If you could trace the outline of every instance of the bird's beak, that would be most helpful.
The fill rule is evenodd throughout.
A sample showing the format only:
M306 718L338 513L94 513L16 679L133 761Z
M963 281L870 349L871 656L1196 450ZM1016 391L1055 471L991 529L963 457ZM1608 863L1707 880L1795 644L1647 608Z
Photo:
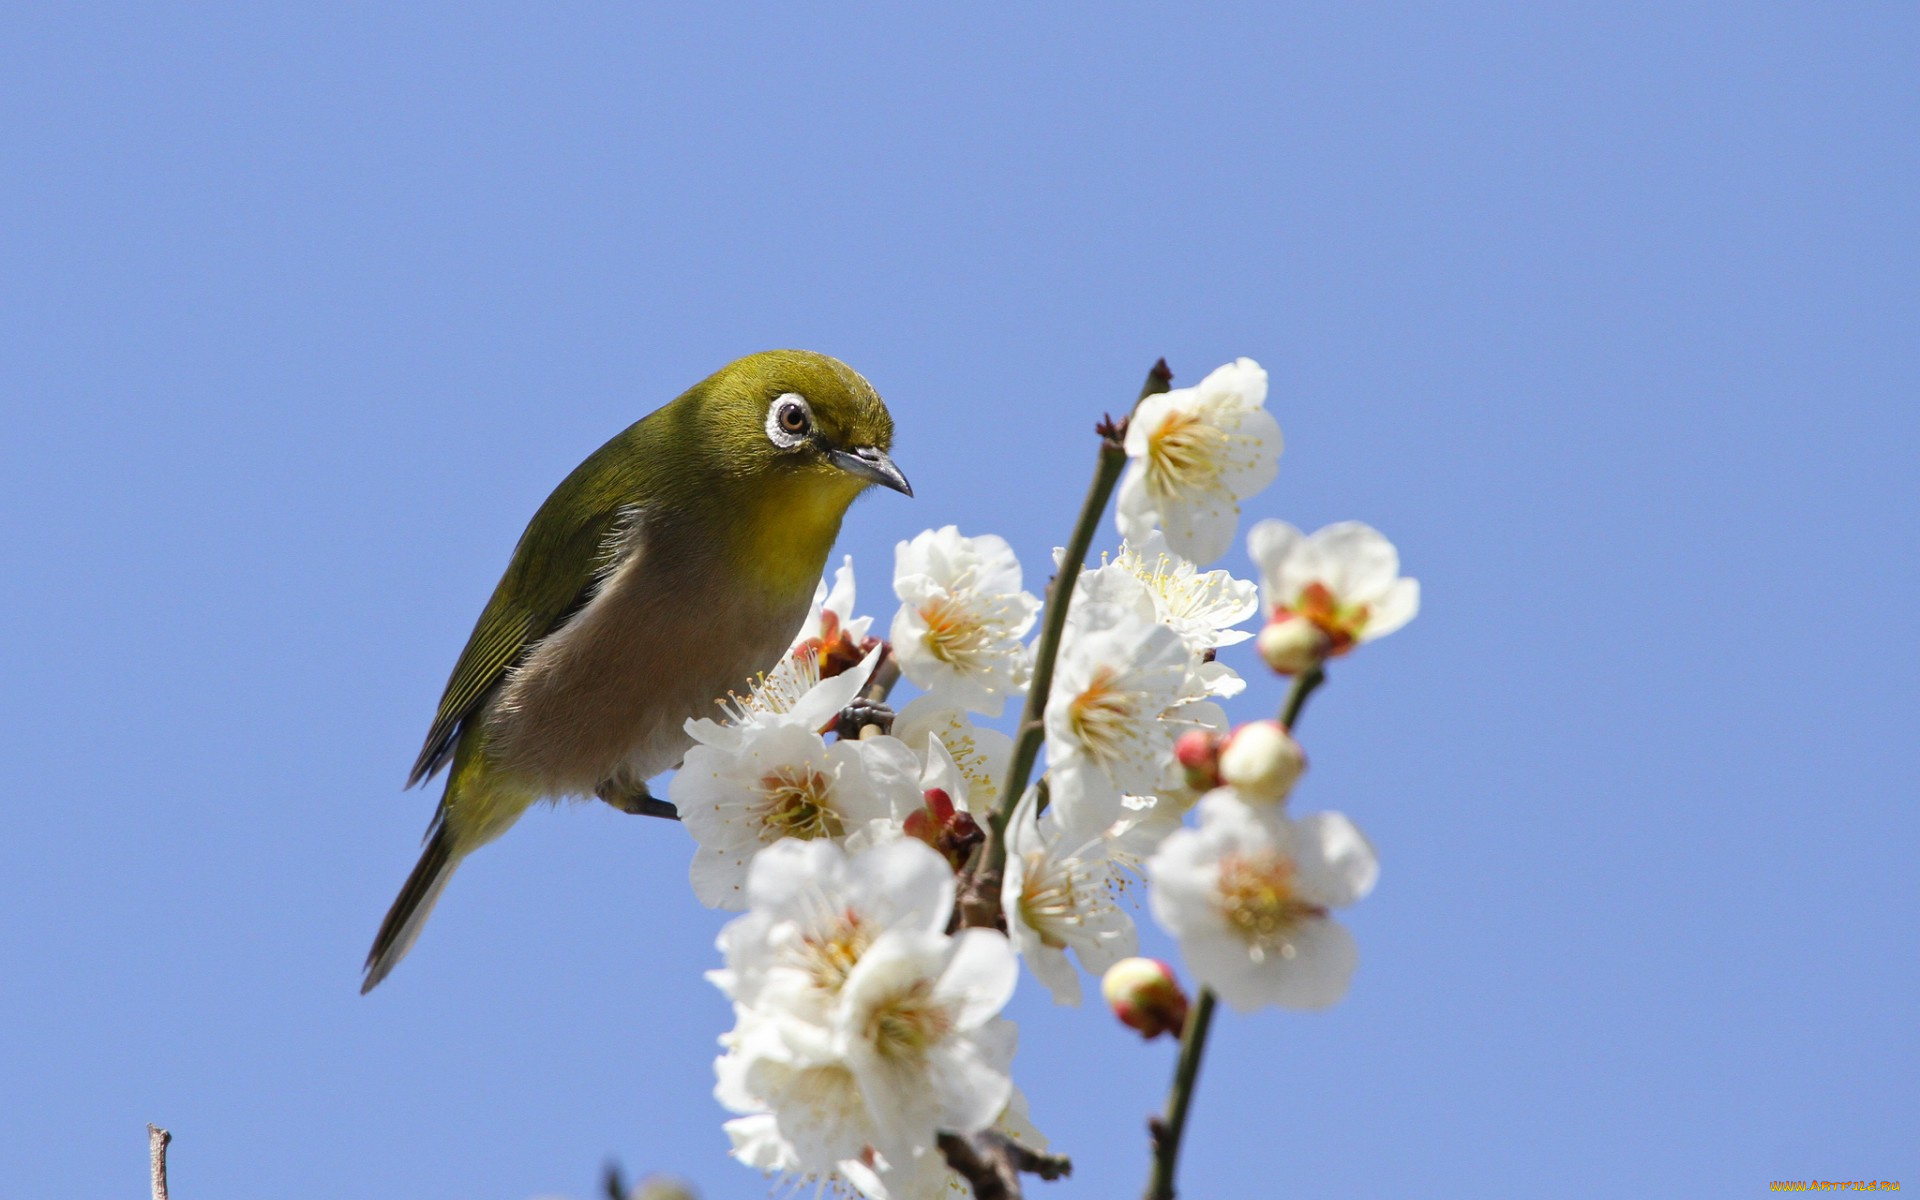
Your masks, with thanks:
M886 453L875 447L858 447L850 451L836 448L828 450L828 457L836 466L850 474L897 491L911 497L913 493L910 484Z

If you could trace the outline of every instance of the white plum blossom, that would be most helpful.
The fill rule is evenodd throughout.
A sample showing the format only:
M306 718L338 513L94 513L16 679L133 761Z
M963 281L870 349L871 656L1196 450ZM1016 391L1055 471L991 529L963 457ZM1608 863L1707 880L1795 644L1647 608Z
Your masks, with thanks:
M1143 543L1157 526L1174 552L1201 565L1225 554L1232 540L1241 501L1268 486L1274 479L1283 443L1278 423L1265 408L1267 373L1251 359L1243 358L1215 370L1194 387L1176 389L1143 399L1129 420L1124 445L1131 462L1118 487L1117 520L1121 534L1130 541Z
M1261 590L1267 618L1272 623L1307 621L1326 635L1328 657L1343 654L1354 645L1395 632L1418 613L1420 596L1418 580L1400 577L1398 551L1381 533L1360 522L1337 522L1308 535L1280 520L1264 520L1251 528L1247 547L1261 574Z
M727 1124L738 1158L763 1170L822 1178L845 1173L846 1164L912 1165L941 1129L973 1134L993 1123L1012 1098L1013 1024L997 1016L1013 992L1018 966L1008 940L996 931L969 929L950 937L943 931L954 892L951 871L935 852L913 840L900 840L850 858L830 843L776 844L755 859L747 886L753 908L721 934L728 966L710 977L735 1001L736 1028L721 1040L726 1052L716 1061L716 1098L740 1116Z
M1151 909L1159 923L1175 937L1193 974L1235 1009L1245 1011L1267 1005L1304 1009L1328 1007L1344 996L1358 957L1352 936L1329 913L1366 896L1376 881L1379 866L1371 846L1352 823L1338 813L1317 813L1295 822L1276 807L1252 808L1226 788L1201 798L1199 827L1172 832L1148 864Z
M1157 620L1173 629L1196 655L1247 640L1254 632L1236 627L1259 611L1258 587L1253 582L1238 579L1224 569L1200 571L1194 563L1168 549L1163 533L1155 531L1139 542L1126 541L1107 566L1127 572L1143 584L1155 608Z
M998 536L962 537L953 525L924 532L897 546L894 587L901 604L891 626L891 640L903 674L917 686L949 703L991 716L1001 713L1006 698L1024 690L1032 666L1023 639L1034 623L1040 602L1022 589L1020 564L1006 541Z
M777 723L742 727L738 741L726 747L698 744L691 748L669 786L669 797L698 846L689 872L694 891L703 904L724 909L743 908L748 867L756 852L784 838L843 840L874 822L892 820L897 809L910 806L919 765L895 738L829 742L801 724Z
M849 967L880 934L894 929L933 934L946 928L955 896L955 878L942 861L919 846L897 843L853 855L832 842L785 840L763 849L752 862L746 886L748 913L728 923L717 941L728 966L707 976L737 1004L750 1008L761 1004L763 995L776 994L781 1011L823 1024Z
M736 1006L736 1028L720 1040L726 1052L716 1062L716 1099L730 1111L746 1114L724 1123L736 1159L763 1172L802 1176L823 1176L834 1172L840 1162L865 1155L880 1135L850 1068L825 1050L825 1034L809 1026L765 1016ZM787 1044L790 1033L803 1034L799 1048Z
M1003 732L973 724L964 708L945 703L937 697L925 696L915 697L897 714L893 734L918 752L924 750L929 736L939 741L966 782L966 796L954 794L955 804L966 810L976 799L983 810L995 805L1004 791L1004 782L1013 747L1012 738Z
M1082 991L1079 975L1065 954L1071 948L1082 967L1097 974L1137 950L1137 932L1130 916L1115 903L1116 871L1105 837L1066 838L1059 827L1058 810L1037 814L1036 790L1030 790L1018 804L1009 831L1002 900L1010 936L1021 957L1060 1005L1078 1005Z
M823 679L817 654L808 649L785 656L755 682L745 695L733 694L719 704L723 711L722 719L694 718L685 723L685 732L701 745L730 750L741 747L750 731L776 726L790 726L816 732L826 728L860 694L878 663L879 649L872 650L852 668Z
M1102 832L1121 816L1123 794L1151 794L1168 774L1176 729L1161 718L1179 699L1192 657L1178 635L1129 608L1107 603L1082 603L1071 609L1045 711L1046 744L1053 799L1066 830L1077 834Z
M1151 560L1123 545L1121 553L1099 567L1084 570L1076 581L1075 607L1112 603L1147 622L1163 625L1179 636L1191 656L1178 703L1233 696L1244 690L1247 683L1229 667L1209 657L1215 647L1237 643L1252 634L1230 628L1258 609L1255 585L1234 579L1224 570L1195 575L1191 565L1158 548ZM1164 546L1157 533L1150 545Z
M964 929L954 936L889 931L874 942L847 976L833 1028L837 1047L851 1068L879 1128L873 1147L892 1161L902 1161L933 1142L939 1129L971 1134L991 1125L1011 1096L1010 1066L1016 1043L1015 1025L998 1015L1014 992L1018 963L1006 936L995 930Z

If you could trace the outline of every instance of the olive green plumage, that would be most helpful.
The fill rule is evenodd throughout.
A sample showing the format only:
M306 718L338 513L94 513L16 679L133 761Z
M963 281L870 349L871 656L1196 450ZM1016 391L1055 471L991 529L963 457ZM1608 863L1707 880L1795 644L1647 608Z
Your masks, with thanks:
M801 623L848 505L874 482L912 494L890 459L892 418L868 382L839 361L806 351L772 351L737 360L613 438L578 466L536 511L460 656L408 783L410 787L452 764L423 855L382 926L367 960L363 992L375 986L405 954L454 867L471 851L505 831L535 800L562 796L645 794L645 779L675 765L687 746L685 720L714 713L714 701L776 662Z

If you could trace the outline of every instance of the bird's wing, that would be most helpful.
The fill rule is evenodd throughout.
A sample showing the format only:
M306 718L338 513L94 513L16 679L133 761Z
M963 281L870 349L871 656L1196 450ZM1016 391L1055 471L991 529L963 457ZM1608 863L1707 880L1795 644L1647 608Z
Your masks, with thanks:
M453 671L421 751L407 780L409 788L435 773L450 759L462 724L482 705L491 689L540 640L563 625L589 601L634 531L638 509L610 506L569 530L543 536L538 515L519 543L510 564L481 615Z

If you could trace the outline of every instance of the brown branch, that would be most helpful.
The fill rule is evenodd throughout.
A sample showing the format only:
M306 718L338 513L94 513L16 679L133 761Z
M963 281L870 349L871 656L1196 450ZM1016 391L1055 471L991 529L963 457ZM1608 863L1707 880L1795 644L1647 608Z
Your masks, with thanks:
M1021 1173L1033 1174L1044 1180L1052 1181L1071 1174L1071 1161L1064 1157L1044 1154L1030 1149L993 1129L968 1137L942 1131L938 1136L937 1145L949 1167L967 1182L976 1200L1022 1200Z
M150 1179L152 1200L168 1200L167 1165L166 1159L168 1146L171 1140L170 1132L149 1123Z
M901 668L890 644L883 644L880 658L861 696L872 704L884 703L892 689L901 677Z

